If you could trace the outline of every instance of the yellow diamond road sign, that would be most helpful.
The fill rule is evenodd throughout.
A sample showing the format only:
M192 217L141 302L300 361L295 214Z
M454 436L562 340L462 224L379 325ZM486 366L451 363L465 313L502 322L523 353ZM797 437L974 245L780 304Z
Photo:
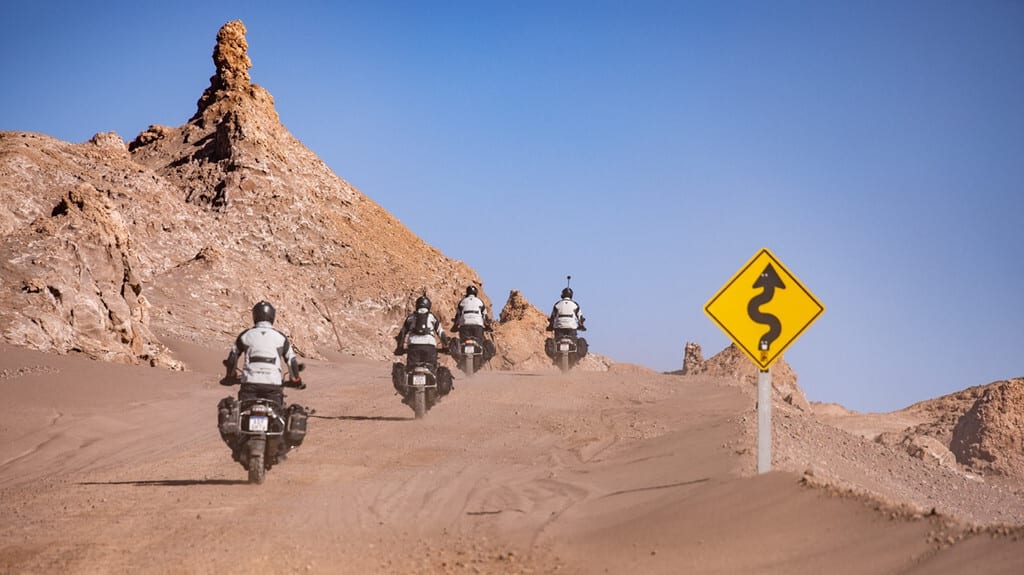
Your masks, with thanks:
M762 248L704 305L704 312L763 370L767 370L791 343L797 339L824 311L824 307L815 297L768 249Z

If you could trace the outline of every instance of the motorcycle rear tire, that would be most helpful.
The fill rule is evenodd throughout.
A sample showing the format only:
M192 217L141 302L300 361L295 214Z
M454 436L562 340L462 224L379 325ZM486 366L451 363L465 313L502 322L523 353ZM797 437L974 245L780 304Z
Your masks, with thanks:
M414 415L415 419L420 419L424 417L427 411L426 402L426 394L424 389L421 387L416 389L414 393L413 404Z
M250 457L248 463L248 479L250 483L261 484L264 482L266 475L266 470L264 466L263 456L256 456L254 457Z
M561 353L559 360L559 366L562 373L567 373L571 370L570 359L569 354L565 353Z
M474 355L468 355L463 358L462 371L468 376L473 376L475 369Z

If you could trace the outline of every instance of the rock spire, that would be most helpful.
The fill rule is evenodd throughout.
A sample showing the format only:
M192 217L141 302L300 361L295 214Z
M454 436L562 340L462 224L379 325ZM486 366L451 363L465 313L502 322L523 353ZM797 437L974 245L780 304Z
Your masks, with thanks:
M247 53L248 47L246 36L247 29L239 19L224 24L219 31L213 53L213 60L217 71L210 79L210 85L204 92L198 102L198 110L193 119L203 116L203 112L215 102L226 97L233 92L248 92L254 88L249 73L252 63Z

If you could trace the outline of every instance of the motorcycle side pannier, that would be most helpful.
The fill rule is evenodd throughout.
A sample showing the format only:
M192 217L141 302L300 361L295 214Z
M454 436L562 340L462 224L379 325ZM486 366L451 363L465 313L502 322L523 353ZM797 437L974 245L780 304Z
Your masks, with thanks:
M440 396L445 396L453 389L453 378L450 370L445 366L438 367L437 380L437 389Z
M230 445L236 436L239 430L239 406L234 397L229 396L222 399L218 405L218 429L223 440Z
M288 417L284 437L287 444L293 447L301 445L305 437L307 425L307 415L302 405L293 405L288 408Z
M400 394L404 396L406 392L405 375L405 365L399 362L394 362L392 368L392 381L394 389Z

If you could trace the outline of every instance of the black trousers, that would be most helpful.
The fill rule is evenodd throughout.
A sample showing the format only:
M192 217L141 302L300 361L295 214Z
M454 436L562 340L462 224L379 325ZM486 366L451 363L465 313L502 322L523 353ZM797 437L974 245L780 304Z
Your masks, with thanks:
M459 328L459 334L461 338L471 337L482 343L484 339L484 327L477 325L464 325Z
M426 363L430 365L432 369L436 369L437 363L437 349L436 345L430 344L409 344L407 349L408 365L411 366L417 363Z
M285 406L283 388L281 385L266 384L254 384L242 383L238 396L239 402L255 399L262 398L277 402L281 406Z
M558 328L554 329L554 338L556 339L563 337L570 337L574 340L578 338L576 329L561 329Z

